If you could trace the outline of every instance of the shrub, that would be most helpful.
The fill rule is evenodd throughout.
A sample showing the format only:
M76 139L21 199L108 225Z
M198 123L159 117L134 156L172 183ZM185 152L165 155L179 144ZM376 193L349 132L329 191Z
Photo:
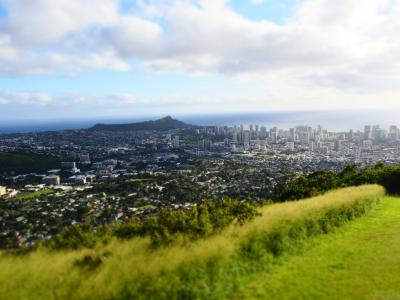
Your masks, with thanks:
M217 202L206 202L192 207L186 211L176 211L169 209L161 210L160 214L157 219L153 219L144 223L147 232L149 232L154 245L164 244L183 239L186 240L194 240L209 236L222 230L222 229L235 222L241 225L254 218L257 214L256 208L249 203L236 201L226 197L224 200Z
M85 255L80 259L75 260L75 265L90 270L98 268L111 254L110 252L106 252L101 255L94 251L90 253Z
M240 202L227 198L220 201L214 202L209 201L193 206L186 210L176 210L169 208L165 208L161 209L158 215L153 216L143 219L135 217L129 220L127 223L95 227L89 224L77 225L68 227L51 240L44 244L51 249L66 249L93 248L98 242L107 243L113 237L124 239L128 239L140 236L150 236L153 246L165 245L178 241L188 241L206 237L219 232L230 224L237 223L241 225L252 219L258 214L256 207L245 201Z
M341 172L337 172L324 170L317 171L308 175L301 176L293 180L293 178L285 178L280 181L277 186L274 193L274 201L279 202L303 199L309 197L315 196L336 188L352 186L358 186L368 184L379 184L385 187L389 194L400 194L400 164L392 165L386 165L379 163L371 167L360 169L354 164L347 165Z
M95 228L91 225L87 224L79 225L71 226L66 228L59 234L49 241L45 242L45 246L49 248L58 250L61 249L72 249L89 248L93 248L98 242L107 243L110 236L108 228L105 226Z

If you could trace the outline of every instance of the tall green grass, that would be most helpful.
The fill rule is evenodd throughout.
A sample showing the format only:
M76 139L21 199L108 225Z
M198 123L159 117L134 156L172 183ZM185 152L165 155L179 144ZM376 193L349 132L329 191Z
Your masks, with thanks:
M355 188L348 188L331 192L321 196L301 201L270 205L259 210L263 214L244 226L231 226L218 235L191 243L177 244L156 249L152 248L150 240L146 238L137 238L127 241L115 240L104 246L98 246L93 250L55 252L45 249L40 249L26 255L17 256L4 253L0 255L0 299L221 299L229 297L252 274L267 270L284 253L297 248L302 242L310 237L328 232L349 221L364 214L376 204L384 194L383 187L372 185Z

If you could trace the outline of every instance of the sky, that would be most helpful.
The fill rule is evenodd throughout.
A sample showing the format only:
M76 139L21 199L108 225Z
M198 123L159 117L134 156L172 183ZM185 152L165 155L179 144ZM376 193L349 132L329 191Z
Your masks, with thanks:
M0 121L15 120L39 120L65 118L126 117L132 116L304 110L371 109L400 109L400 0L128 0L0 0Z

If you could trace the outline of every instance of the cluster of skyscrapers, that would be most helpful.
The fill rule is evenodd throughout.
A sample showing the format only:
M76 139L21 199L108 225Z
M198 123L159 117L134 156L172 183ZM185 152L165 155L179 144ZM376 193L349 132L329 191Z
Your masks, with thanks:
M295 146L307 148L311 151L318 151L322 153L326 153L330 150L341 152L344 142L350 142L355 143L364 149L370 147L374 144L388 141L398 141L400 137L400 132L398 127L394 125L389 127L389 129L383 129L378 125L371 126L366 124L363 131L357 131L351 130L344 132L337 132L329 131L320 126L313 128L309 126L298 126L288 129L279 129L275 127L267 129L266 127L257 125L249 125L246 129L243 125L230 127L226 126L220 126L208 127L205 129L207 132L224 138L224 146L231 146L235 150L239 147L245 150L252 148L252 146L257 146L262 148L266 145L277 145L284 146L289 150L294 150ZM203 140L200 147L206 149L210 147L211 140Z

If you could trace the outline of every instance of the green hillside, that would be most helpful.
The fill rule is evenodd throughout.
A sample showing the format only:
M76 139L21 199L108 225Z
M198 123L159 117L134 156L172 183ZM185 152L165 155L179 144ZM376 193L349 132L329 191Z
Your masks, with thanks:
M396 291L395 278L400 271L396 262L396 247L392 240L400 229L400 221L394 217L399 206L394 198L384 198L383 188L376 186L363 186L335 191L311 199L266 206L259 210L261 215L243 226L235 225L212 237L192 242L175 242L171 245L154 248L149 238L135 238L127 241L113 240L105 245L98 245L93 249L69 251L56 251L43 248L24 254L14 254L3 252L0 256L0 299L193 299L270 298L334 298L336 294L351 297L353 290L364 292L363 284L378 295ZM389 278L386 285L379 286L380 281L376 281L367 274L357 279L357 275L366 271L359 269L363 264L367 270L371 259L386 263L392 268L376 267L376 277ZM387 255L386 247L393 252L393 257L384 259ZM338 281L347 275L350 281ZM321 268L317 268L318 259L323 263ZM370 226L376 227L369 236ZM356 286L352 287L352 280L356 278ZM360 239L352 244L352 238Z
M309 241L303 247L296 255L288 255L282 258L282 263L276 266L269 271L252 278L248 277L250 281L241 287L233 299L400 299L400 198L385 197L376 210L367 215L346 225L334 232Z

